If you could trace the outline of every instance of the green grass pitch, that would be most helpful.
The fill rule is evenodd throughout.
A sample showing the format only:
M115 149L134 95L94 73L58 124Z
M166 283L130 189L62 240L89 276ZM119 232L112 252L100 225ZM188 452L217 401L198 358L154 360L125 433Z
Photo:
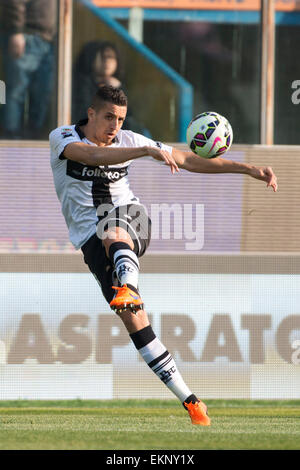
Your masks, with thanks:
M86 401L77 400L65 401L0 401L0 450L160 450L208 449L213 450L244 450L248 449L281 450L300 449L300 400L286 401L211 400L206 400L212 422L210 427L193 426L187 413L177 400L132 400Z

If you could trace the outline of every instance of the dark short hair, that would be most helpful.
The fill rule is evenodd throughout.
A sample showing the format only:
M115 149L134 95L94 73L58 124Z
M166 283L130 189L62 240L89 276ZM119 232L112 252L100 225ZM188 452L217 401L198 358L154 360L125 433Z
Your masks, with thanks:
M97 91L92 100L91 107L97 111L101 109L105 103L110 103L114 104L118 106L127 106L128 102L127 96L122 89L106 85L104 85L99 87Z

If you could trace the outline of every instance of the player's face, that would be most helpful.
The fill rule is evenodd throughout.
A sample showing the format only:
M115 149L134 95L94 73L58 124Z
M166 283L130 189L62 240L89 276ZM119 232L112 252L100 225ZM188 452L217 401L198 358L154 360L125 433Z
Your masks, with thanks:
M93 128L93 133L95 138L97 142L106 145L110 145L118 132L122 126L126 116L127 110L127 106L118 106L111 103L106 103L100 110L96 111L90 108L89 109L89 120Z

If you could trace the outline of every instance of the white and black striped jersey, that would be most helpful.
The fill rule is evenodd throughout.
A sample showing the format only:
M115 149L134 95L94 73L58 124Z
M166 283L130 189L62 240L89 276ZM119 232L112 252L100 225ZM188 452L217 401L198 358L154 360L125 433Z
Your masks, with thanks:
M63 154L65 146L71 143L82 142L96 146L93 142L89 141L79 127L86 124L87 120L83 120L76 125L62 126L55 129L49 135L51 155L51 164L56 192L61 204L63 214L68 227L70 240L76 249L80 248L96 231L98 221L97 210L101 204L111 204L112 208L128 204L139 203L139 199L131 191L128 178L128 170L131 160L119 164L104 166L91 166L65 158ZM113 147L128 147L132 148L146 146L157 146L172 153L172 147L160 143L128 130L121 129L111 145Z

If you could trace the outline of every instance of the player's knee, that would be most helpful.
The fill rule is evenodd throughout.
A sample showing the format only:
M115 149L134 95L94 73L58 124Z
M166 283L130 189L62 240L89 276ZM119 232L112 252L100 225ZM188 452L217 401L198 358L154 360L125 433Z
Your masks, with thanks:
M134 247L134 243L128 232L120 227L116 227L115 229L111 229L104 232L105 237L104 235L102 242L105 248L107 256L108 256L110 246L115 243L120 242L122 242L128 244L133 251Z

